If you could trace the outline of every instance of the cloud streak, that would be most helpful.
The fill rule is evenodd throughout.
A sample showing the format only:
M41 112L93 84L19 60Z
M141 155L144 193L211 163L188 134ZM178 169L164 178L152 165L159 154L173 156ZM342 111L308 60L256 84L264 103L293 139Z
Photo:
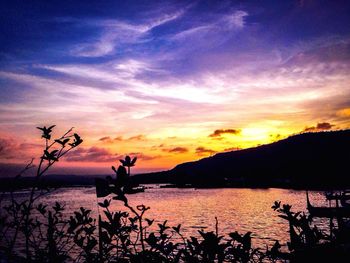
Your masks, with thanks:
M118 161L121 156L121 155L116 154L112 153L107 150L103 148L95 147L83 148L81 147L71 152L66 158L65 156L65 161L70 162L98 162L96 163L103 162L114 162Z
M162 149L162 151L170 153L181 154L186 153L189 151L188 148L184 147L177 146L179 147L170 148Z
M149 155L139 152L134 152L122 154L114 153L107 149L93 146L94 147L87 147L83 148L81 147L75 150L68 156L63 159L68 162L78 162L101 163L115 163L115 162L119 163L119 160L124 158L127 154L128 155L139 158L139 160L146 161L157 159L160 156L153 156Z
M41 154L42 152L43 146L37 143L21 141L20 143L17 139L10 137L3 137L5 138L0 138L0 162L27 162L33 158L34 158L36 154Z
M219 130L215 130L211 135L210 133L209 137L221 137L223 135L236 135L240 134L241 131L238 129L217 129Z
M212 155L216 153L216 151L211 149L207 148L200 146L202 147L198 147L195 149L195 153L200 156L208 155Z
M175 20L183 15L186 9L182 9L170 14L166 14L162 15L157 18L149 19L150 20L141 24L136 24L124 21L116 20L95 20L87 24L85 21L80 21L81 24L88 26L96 27L100 28L101 32L98 40L93 42L80 44L73 48L72 53L73 56L88 57L99 57L113 54L118 48L123 49L125 45L130 45L141 44L150 41L147 37L152 30L171 21Z

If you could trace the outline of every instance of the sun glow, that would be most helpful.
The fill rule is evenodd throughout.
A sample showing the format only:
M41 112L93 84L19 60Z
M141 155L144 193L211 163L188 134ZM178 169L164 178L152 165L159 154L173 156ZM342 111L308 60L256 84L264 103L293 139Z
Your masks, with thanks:
M264 142L268 140L269 138L269 129L267 128L262 128L256 127L258 128L246 128L242 129L241 136L249 140L261 142Z

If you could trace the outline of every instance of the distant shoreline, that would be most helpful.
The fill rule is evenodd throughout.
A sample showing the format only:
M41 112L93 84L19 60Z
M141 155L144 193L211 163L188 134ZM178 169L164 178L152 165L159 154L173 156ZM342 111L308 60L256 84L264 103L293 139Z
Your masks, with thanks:
M307 133L295 135L277 142L243 150L220 153L197 161L179 164L171 170L142 174L137 174L130 176L134 184L165 184L169 187L175 187L179 188L188 187L200 189L205 188L258 188L265 189L270 188L293 189L306 189L325 190L350 188L350 176L348 172L350 160L350 130L342 130L338 131ZM93 186L96 178L104 178L108 175L89 175L89 176L50 174L41 178L39 185L53 188L60 187ZM21 177L17 183L16 188L25 188L33 185L33 177ZM11 189L14 183L12 178L2 177L0 181L0 189Z
M159 189L172 189L176 188L181 189L192 189L196 190L215 189L255 189L259 190L278 189L292 190L301 191L307 190L316 191L320 191L339 190L350 189L350 186L338 187L333 188L327 187L301 187L285 186L279 185L281 186L274 185L268 186L264 185L264 186L253 185L249 186L250 185L232 186L207 186L189 185L191 184L185 185L181 185L158 183L144 183L140 185L147 185L145 186L153 185L157 185ZM56 190L66 188L94 188L96 184L48 184L47 187ZM3 179L5 178L0 178L0 191L5 193L9 191L9 186L6 182L4 185ZM15 187L15 191L24 191L30 189L29 184L22 187Z

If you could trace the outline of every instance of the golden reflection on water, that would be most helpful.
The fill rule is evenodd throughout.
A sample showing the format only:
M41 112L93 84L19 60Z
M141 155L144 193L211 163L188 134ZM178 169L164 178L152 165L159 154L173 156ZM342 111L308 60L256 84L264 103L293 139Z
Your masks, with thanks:
M294 211L306 211L306 204L305 191L299 191L280 189L199 189L156 188L152 189L147 189L146 192L127 196L131 205L135 205L143 204L152 208L146 213L146 218L155 219L156 224L168 220L169 226L174 226L178 224L182 224L182 230L185 236L194 235L198 236L198 230L205 227L207 231L215 229L215 215L219 221L219 230L221 234L227 234L233 231L237 231L243 233L250 231L253 233L253 244L264 249L266 244L272 245L276 239L285 244L289 240L288 225L286 221L278 217L276 212L270 208L275 200L279 200L283 203L291 204ZM81 206L91 209L95 215L102 212L101 208L98 209L96 204L97 200L94 188L73 188L69 189L61 189L47 197L47 201L63 201L66 205L68 214ZM326 205L322 192L312 192L310 193L313 204L318 205ZM121 201L112 201L112 210L125 210ZM327 229L328 225L327 221L318 221L318 226L322 229ZM102 197L99 201L103 201Z

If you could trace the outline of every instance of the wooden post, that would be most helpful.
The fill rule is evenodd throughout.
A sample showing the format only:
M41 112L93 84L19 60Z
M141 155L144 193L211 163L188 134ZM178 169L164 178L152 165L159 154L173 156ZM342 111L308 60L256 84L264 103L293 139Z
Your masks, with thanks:
M99 215L98 226L99 243L99 257L100 263L104 262L103 261L103 248L102 231L101 224L102 218L101 220L101 215Z

